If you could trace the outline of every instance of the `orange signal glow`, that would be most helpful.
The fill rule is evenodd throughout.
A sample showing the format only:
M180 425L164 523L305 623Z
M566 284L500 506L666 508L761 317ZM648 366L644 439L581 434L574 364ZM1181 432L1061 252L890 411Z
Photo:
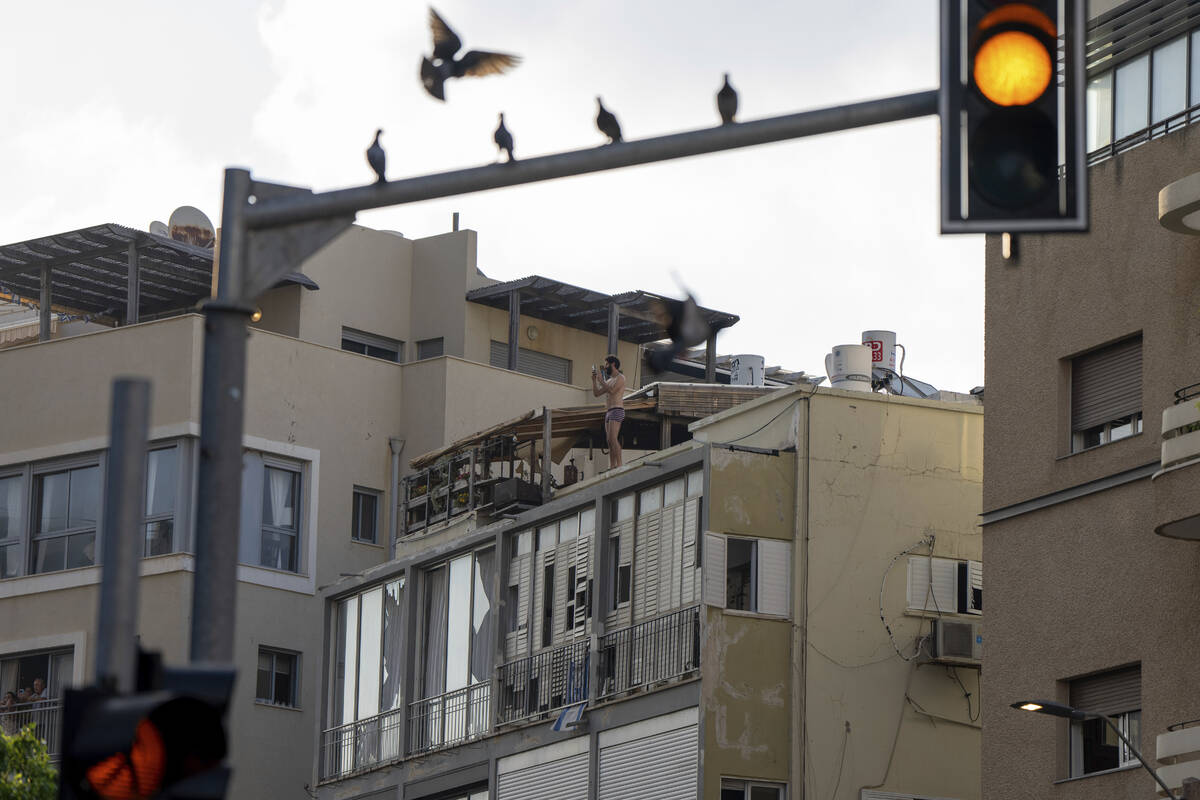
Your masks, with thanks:
M1044 44L1031 34L1016 30L1001 31L987 39L976 53L973 72L975 84L988 99L1000 106L1017 106L1031 104L1046 91L1053 75L1053 66L1050 54Z
M166 752L161 735L152 723L143 719L138 724L130 753L117 753L89 767L86 772L86 778L93 789L103 800L149 800L161 790L165 770Z

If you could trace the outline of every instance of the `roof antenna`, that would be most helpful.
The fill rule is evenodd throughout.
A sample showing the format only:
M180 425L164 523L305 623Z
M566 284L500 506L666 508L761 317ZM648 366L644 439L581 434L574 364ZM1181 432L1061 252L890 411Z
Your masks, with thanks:
M452 215L452 231L455 232L459 231L459 212L455 211Z

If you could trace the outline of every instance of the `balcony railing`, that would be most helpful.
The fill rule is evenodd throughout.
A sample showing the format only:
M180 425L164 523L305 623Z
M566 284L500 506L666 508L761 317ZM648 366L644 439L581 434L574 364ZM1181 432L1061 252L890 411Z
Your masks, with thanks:
M1163 469L1200 457L1200 403L1196 399L1200 391L1200 384L1193 384L1175 392L1175 403L1162 411L1162 425L1161 465Z
M409 755L451 746L485 734L490 731L490 703L491 685L487 683L479 683L409 704L408 735L407 751Z
M377 764L398 758L400 754L401 709L394 709L369 718L345 724L323 731L321 740L320 759L320 776L322 780L340 778L372 767Z
M32 725L36 736L43 741L52 761L59 761L62 735L62 704L60 700L49 700L28 704L19 705L8 711L0 712L0 731L9 734L15 734L28 725Z
M497 724L502 725L533 719L568 705L588 700L589 642L581 640L502 665L498 670Z
M1108 143L1086 154L1089 167L1155 139L1159 138L1200 120L1200 103L1181 111L1172 116Z
M698 669L700 658L699 607L695 606L667 614L605 635L600 640L599 660L600 700L682 677Z

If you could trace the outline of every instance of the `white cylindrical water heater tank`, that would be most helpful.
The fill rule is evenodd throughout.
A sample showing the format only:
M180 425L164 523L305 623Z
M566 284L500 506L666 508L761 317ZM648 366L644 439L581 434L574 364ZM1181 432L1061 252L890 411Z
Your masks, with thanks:
M862 344L870 347L872 356L872 367L881 367L896 373L896 333L892 331L880 330L871 330L862 332Z
M764 386L764 379L765 359L762 355L742 354L733 357L730 364L730 383L734 385L755 386Z
M832 352L825 357L825 364L830 383L833 388L870 392L872 388L872 376L871 347L860 344L843 344L832 347Z

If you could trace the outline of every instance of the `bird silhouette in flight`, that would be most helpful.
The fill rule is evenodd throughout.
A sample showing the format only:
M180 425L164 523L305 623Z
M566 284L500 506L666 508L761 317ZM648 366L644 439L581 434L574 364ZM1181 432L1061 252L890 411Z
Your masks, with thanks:
M738 108L738 95L736 91L729 83L729 73L724 73L724 84L717 94L717 107L723 124L732 124Z
M609 143L615 143L623 141L620 126L618 121L614 115L604 107L601 98L597 95L598 113L596 119L597 128L609 138Z
M383 132L382 129L377 129L374 140L366 152L367 161L371 168L377 174L377 183L382 183L386 181L385 175L386 165L386 154L380 143L379 138Z
M433 9L429 9L429 21L434 45L432 57L423 57L420 72L421 81L427 92L438 100L444 101L444 82L450 78L477 77L503 73L521 62L520 57L509 54L478 50L467 51L461 58L454 58L462 47L461 39Z
M493 135L493 139L499 150L506 150L508 162L511 163L514 159L513 151L514 145L513 136L506 127L504 121L504 113L499 113L499 124Z
M651 311L671 343L668 347L651 350L648 354L649 363L655 372L663 372L669 369L674 358L687 349L706 341L713 332L692 295L688 292L685 299L659 298L652 302Z

